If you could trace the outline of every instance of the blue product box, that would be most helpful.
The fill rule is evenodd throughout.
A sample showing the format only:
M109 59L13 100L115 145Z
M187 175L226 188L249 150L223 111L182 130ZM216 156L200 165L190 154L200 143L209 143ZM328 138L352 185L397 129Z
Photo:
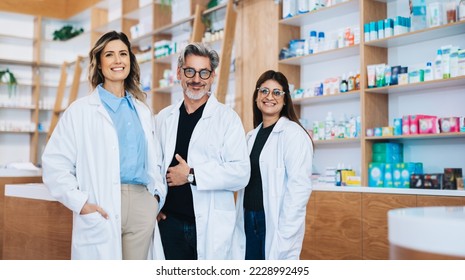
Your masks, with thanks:
M402 135L402 118L395 118L394 121L394 134L395 136L400 135Z
M403 186L402 177L402 173L405 167L404 163L396 163L395 165L394 163L393 173L393 177L392 175L393 181L393 186L396 188L400 188Z
M387 187L392 188L393 186L393 182L392 173L393 165L389 163L387 163L385 164L384 175L384 187Z
M368 186L371 187L383 187L384 185L384 174L385 164L383 163L373 163L373 162L369 164L368 176L369 174L368 182Z

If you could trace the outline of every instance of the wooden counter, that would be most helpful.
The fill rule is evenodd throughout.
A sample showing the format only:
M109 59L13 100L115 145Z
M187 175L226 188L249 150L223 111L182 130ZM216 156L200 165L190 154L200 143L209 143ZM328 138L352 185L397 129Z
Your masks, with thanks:
M345 259L384 260L389 259L388 223L387 214L389 210L400 208L434 206L465 206L465 191L456 191L397 189L358 187L314 187L307 209L305 238L301 255L301 259L320 260L341 260Z
M20 174L9 174L14 176L0 176L0 259L3 259L2 253L3 251L3 246L4 224L4 215L5 195L4 197L5 189L5 184L11 184L34 183L42 183L42 176L31 176L29 175L23 176Z
M71 251L72 212L50 196L46 187L42 184L24 184L20 185L5 185L4 212L3 256L3 258L11 260L55 260L70 259Z

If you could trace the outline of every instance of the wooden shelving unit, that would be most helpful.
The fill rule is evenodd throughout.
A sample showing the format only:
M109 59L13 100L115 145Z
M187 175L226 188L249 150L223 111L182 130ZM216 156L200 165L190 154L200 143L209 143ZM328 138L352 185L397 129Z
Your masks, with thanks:
M394 36L387 38L365 42L363 30L364 24L373 21L377 21L388 17L388 9L392 9L399 1L391 0L387 1L369 0L349 0L341 3L304 14L285 19L278 20L278 44L279 48L287 47L290 40L302 38L303 34L315 26L320 27L327 23L332 26L324 31L343 29L337 22L348 22L344 17L349 17L353 14L358 14L359 19L356 25L360 31L360 44L348 47L338 48L298 57L278 60L278 69L286 74L291 84L298 88L312 78L307 74L303 77L304 68L310 65L318 65L322 71L330 71L323 68L327 65L336 69L331 62L351 58L359 64L361 89L357 91L332 95L301 98L292 100L301 115L305 115L321 106L330 107L331 104L342 103L353 104L359 102L359 113L361 117L361 136L357 139L315 141L317 154L323 151L318 151L318 147L323 147L327 152L332 146L342 149L343 145L350 145L353 151L352 143L360 143L360 152L355 157L359 157L362 186L368 186L368 166L372 158L372 145L376 142L407 142L413 149L425 143L443 141L455 141L454 144L464 137L464 133L445 133L425 135L409 135L382 137L365 137L365 130L369 128L389 126L392 121L393 117L402 117L393 106L399 106L396 100L422 98L421 94L426 93L432 95L441 96L444 92L453 91L465 87L465 76L446 79L377 88L367 88L367 65L383 63L394 63L401 64L398 52L419 43L427 43L432 40L441 41L437 44L446 45L449 37L459 37L465 33L465 21L457 22ZM421 114L421 109L417 108L412 104L413 108L410 114ZM434 48L430 53L433 60L436 51ZM447 116L447 110L443 110L441 117ZM458 116L465 116L465 110L463 110ZM338 75L337 70L333 70L333 75ZM465 44L462 39L460 48ZM398 48L402 48L398 51L390 51ZM329 23L329 19L333 19L333 23ZM426 108L424 114L429 114ZM434 153L434 149L427 152ZM315 164L319 164L317 158Z

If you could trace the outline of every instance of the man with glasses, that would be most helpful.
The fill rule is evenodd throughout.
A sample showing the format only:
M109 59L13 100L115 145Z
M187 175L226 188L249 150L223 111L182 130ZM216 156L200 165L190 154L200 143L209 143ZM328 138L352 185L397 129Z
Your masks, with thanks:
M191 43L181 53L178 60L177 77L183 89L183 100L162 110L156 117L156 135L160 142L163 158L163 170L168 190L166 201L158 217L161 237L166 259L173 260L208 259L234 259L231 246L234 236L234 225L236 220L234 192L244 188L249 180L250 172L250 165L244 130L239 116L230 108L220 103L210 91L216 74L215 70L219 63L219 58L217 52L200 43Z

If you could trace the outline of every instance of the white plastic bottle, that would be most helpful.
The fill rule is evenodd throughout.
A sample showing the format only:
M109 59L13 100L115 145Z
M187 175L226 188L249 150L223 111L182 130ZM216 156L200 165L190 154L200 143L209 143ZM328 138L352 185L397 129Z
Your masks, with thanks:
M443 79L443 74L442 57L442 51L443 50L439 49L437 51L437 56L434 63L434 80Z
M325 122L325 139L328 140L333 139L334 137L333 131L334 132L335 121L333 117L332 112L328 112Z
M432 64L431 62L427 62L426 67L424 70L424 81L430 81L434 79L433 75Z

